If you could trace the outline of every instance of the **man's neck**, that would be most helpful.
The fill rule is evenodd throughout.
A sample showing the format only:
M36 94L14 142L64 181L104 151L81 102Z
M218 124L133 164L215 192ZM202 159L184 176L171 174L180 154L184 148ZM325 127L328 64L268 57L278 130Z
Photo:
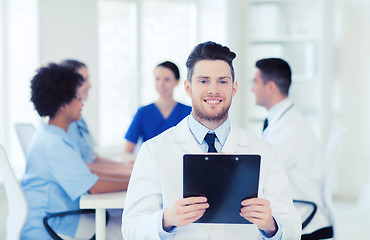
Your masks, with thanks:
M274 96L266 107L267 110L269 110L277 104L279 103L288 97L289 96L281 95L278 95Z
M192 115L196 121L197 121L208 129L213 131L214 130L218 128L220 126L227 120L228 116L229 115L224 116L222 119L216 120L211 120L203 119L198 116L195 115L197 114L192 113Z

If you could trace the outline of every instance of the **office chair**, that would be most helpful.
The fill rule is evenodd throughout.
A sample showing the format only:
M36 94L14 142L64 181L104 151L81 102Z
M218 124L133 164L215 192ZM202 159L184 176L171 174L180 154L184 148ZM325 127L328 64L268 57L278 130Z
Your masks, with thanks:
M20 239L20 233L22 229L26 219L28 210L28 205L22 190L18 181L17 180L10 163L8 160L6 153L2 145L0 145L0 173L3 178L8 205L8 209L6 237L7 240L16 240Z
M19 140L25 157L28 149L30 145L34 134L36 129L34 125L30 123L16 123L15 125L15 129Z
M326 239L334 239L335 235L334 230L333 201L332 200L332 180L335 168L336 163L338 159L339 151L341 142L347 130L347 127L340 127L334 129L331 133L324 155L323 162L323 172L325 173L323 176L323 185L321 189L323 200L324 207L326 210L329 219L329 226L318 230L313 233L309 235L303 234L301 239L316 239L324 237ZM302 226L303 230L310 222L313 218L317 210L317 206L314 202L298 200L293 200L294 204L295 203L303 204L312 206L312 210L309 216L303 221Z
M335 167L338 161L342 142L344 138L348 131L347 127L343 126L342 127L338 127L332 130L326 148L324 155L324 172L326 173L324 176L324 185L322 189L323 194L324 198L324 206L327 210L328 215L329 219L329 222L333 229L333 240L335 237L335 221L333 211L333 200L332 196L333 176L335 171Z

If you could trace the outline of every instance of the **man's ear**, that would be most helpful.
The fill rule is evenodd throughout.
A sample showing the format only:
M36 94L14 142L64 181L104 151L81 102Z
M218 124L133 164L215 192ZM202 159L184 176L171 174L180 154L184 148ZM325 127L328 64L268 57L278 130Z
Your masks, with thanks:
M192 89L191 82L190 81L186 79L184 83L184 88L186 93L190 98L192 95Z
M278 90L278 88L275 82L273 81L269 81L267 84L268 90L271 92L276 92L274 91Z
M236 95L238 88L238 82L234 81L233 84L233 89L232 96L234 97Z

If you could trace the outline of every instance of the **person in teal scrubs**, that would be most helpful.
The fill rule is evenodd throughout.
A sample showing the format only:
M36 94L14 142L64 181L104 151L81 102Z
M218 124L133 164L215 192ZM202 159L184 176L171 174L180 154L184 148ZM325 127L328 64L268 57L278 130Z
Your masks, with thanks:
M69 127L68 132L75 141L77 142L82 159L87 163L91 163L95 162L96 155L94 153L94 140L89 130L86 122L82 116L81 119L77 121L72 122ZM80 90L82 100L85 101L88 99L88 94L91 87L90 79L88 69L85 63L72 59L66 59L61 62L60 65L65 66L71 67L83 77L83 81L80 87L79 92Z
M43 225L43 218L48 214L79 209L79 200L81 195L87 193L97 193L118 191L127 189L129 177L117 176L113 174L104 176L94 172L82 159L75 141L70 136L67 132L69 125L74 121L80 120L83 103L79 89L84 79L71 68L54 64L50 64L39 69L31 82L31 100L40 117L49 117L48 123L41 125L36 131L27 155L26 170L21 182L21 186L27 200L29 210L27 218L21 233L21 239L51 239ZM54 218L49 221L50 226L59 234L66 236L74 237L79 223L79 215L74 215L61 218Z
M191 111L191 107L175 101L173 97L174 88L179 84L180 78L179 68L174 63L167 61L157 65L154 72L156 89L159 95L159 99L155 102L139 108L133 119L127 132L125 138L127 142L124 150L125 154L134 152L135 146L140 138L144 142L156 136L166 130L176 125L184 118L189 115Z
M84 118L82 116L81 119L71 123L68 129L68 133L70 136L76 143L81 156L85 163L87 163L91 169L92 169L96 172L101 172L102 174L106 172L124 175L130 175L133 167L133 163L127 162L119 162L108 159L100 156L95 153L94 150L95 143L93 137L90 132L87 124ZM61 60L60 65L70 67L72 68L83 77L83 81L81 86L79 87L79 91L81 95L82 101L87 101L88 97L89 91L91 87L90 77L87 65L80 61L73 59L66 59L62 61Z

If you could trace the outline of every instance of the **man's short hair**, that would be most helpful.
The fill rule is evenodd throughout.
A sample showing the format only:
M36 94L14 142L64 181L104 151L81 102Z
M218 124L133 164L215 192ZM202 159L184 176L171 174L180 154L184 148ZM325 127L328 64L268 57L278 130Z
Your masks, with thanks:
M230 67L232 76L232 78L233 82L235 78L234 69L232 63L233 60L236 56L237 55L228 48L229 47L223 46L214 42L209 41L197 45L192 51L189 56L186 62L187 71L188 71L187 75L187 79L191 82L194 67L197 62L203 60L221 60L227 62Z
M278 58L265 58L267 59L262 59L257 61L256 63L256 67L261 71L261 76L264 83L265 84L270 81L274 81L277 86L281 94L288 96L289 90L289 88L291 84L291 69L288 63L282 59Z
M82 76L76 72L72 67L62 66L58 65L54 63L52 63L47 66L39 68L36 74L31 81L31 101L33 102L34 106L38 113L41 117L48 116L51 118L55 117L58 110L62 105L70 103L76 96L77 88L81 86L83 82Z
M87 67L85 63L82 62L75 59L66 59L60 62L60 64L61 66L65 66L74 68L75 71L77 71L81 68L83 67Z

